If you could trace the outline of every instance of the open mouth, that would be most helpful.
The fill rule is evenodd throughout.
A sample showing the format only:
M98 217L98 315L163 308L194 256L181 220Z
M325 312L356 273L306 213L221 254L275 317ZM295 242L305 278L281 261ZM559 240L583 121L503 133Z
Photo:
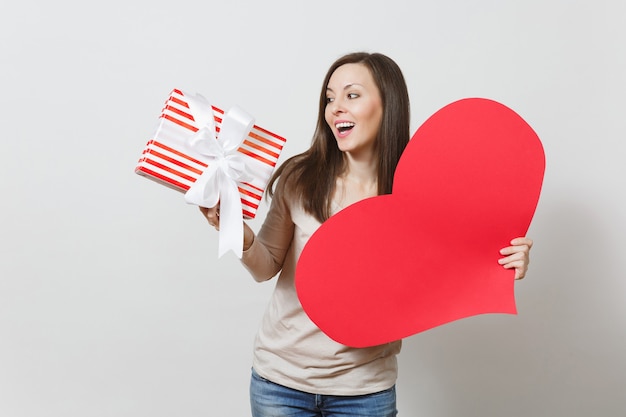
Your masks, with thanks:
M337 130L340 132L338 133L345 133L351 130L355 125L354 123L350 122L340 122L342 123L338 123L335 125Z

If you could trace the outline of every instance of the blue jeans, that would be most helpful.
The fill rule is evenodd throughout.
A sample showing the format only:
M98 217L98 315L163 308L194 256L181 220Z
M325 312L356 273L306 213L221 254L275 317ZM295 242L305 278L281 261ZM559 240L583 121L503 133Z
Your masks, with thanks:
M250 389L251 412L253 417L393 417L397 416L395 386L386 390L372 394L353 396L339 396L312 394L285 387L274 383L260 376L252 369Z

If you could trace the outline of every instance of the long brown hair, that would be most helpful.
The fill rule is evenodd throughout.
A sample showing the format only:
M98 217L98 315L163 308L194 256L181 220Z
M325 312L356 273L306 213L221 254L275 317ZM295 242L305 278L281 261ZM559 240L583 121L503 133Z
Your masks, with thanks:
M331 129L325 121L326 91L330 78L336 69L343 65L356 63L365 65L370 72L379 91L382 100L383 114L380 128L375 143L378 160L378 195L391 193L394 173L400 157L410 138L410 110L407 86L403 75L397 64L391 58L379 53L356 52L345 55L334 62L329 69L325 77L320 94L318 118L311 146L308 150L287 160L276 170L268 185L268 194L272 197L274 183L282 176L278 186L285 187L299 198L305 211L314 216L321 223L331 216L331 201L337 179L343 172L345 165L343 154L339 149Z

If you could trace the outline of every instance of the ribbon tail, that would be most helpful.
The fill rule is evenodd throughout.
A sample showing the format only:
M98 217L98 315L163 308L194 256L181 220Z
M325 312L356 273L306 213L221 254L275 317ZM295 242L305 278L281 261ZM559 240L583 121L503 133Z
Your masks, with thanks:
M244 227L243 226L241 197L239 193L237 183L233 180L225 176L221 176L220 192L220 226L218 256L220 258L231 249L240 260L242 256Z

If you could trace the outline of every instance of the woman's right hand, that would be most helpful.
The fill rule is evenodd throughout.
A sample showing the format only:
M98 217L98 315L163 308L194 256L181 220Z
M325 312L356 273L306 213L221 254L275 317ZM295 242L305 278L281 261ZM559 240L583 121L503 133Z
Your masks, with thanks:
M209 224L219 231L219 205L216 206L211 208L201 207L199 207L199 208L201 212L207 220Z

